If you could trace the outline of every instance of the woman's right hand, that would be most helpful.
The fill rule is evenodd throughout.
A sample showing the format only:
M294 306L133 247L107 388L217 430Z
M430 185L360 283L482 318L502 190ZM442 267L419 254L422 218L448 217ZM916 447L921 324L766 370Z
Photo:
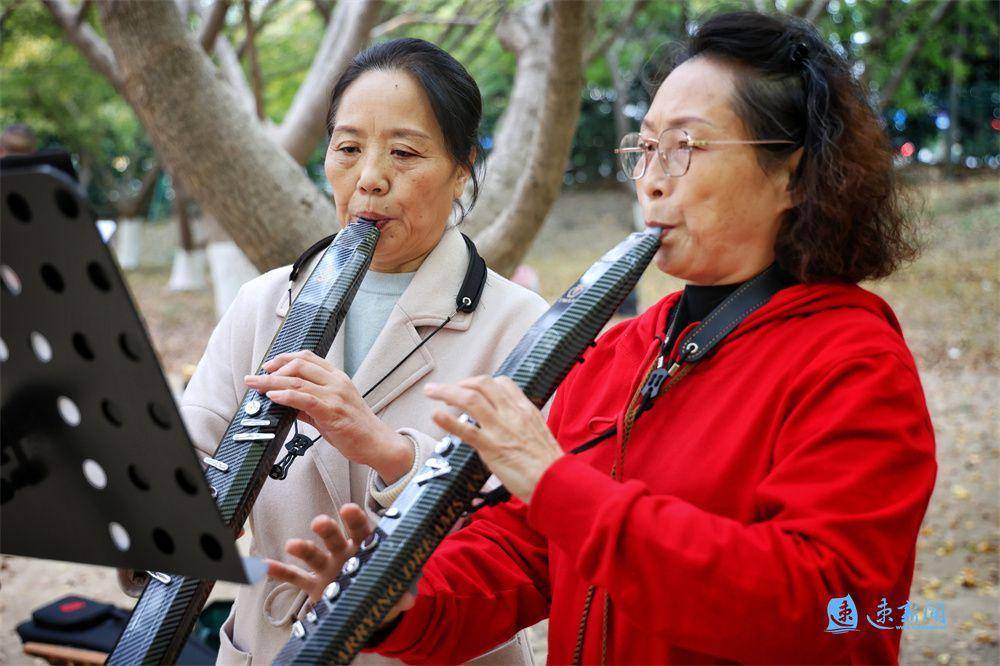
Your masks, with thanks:
M320 537L325 548L305 539L291 539L286 542L286 552L304 563L309 569L268 559L268 575L273 578L293 584L307 593L312 604L317 603L326 587L338 577L345 562L357 552L360 544L373 532L367 514L359 505L348 503L341 506L340 515L347 529L349 537L345 537L337 522L329 515L320 515L312 520L311 530ZM400 613L414 606L415 596L407 591L385 619L382 624L390 622Z

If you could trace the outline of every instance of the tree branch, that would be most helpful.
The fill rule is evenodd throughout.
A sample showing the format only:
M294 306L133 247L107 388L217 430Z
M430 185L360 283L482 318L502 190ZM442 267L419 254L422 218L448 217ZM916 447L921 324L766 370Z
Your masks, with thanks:
M879 100L879 108L884 109L890 104L903 81L914 59L928 40L933 29L944 17L956 0L944 0L937 5L934 11L924 24L922 30L901 59L894 67L892 76L884 88L880 89Z
M628 13L623 20L618 23L601 42L593 46L587 53L584 59L584 64L589 64L602 56L633 22L639 11L647 4L647 0L633 0Z
M213 51L216 39L225 25L225 19L229 6L230 0L215 0L210 10L203 20L199 36L199 42L207 54Z
M77 12L75 20L75 27L79 27L84 21L91 4L91 0L83 0Z
M335 0L330 0L329 2L326 0L313 0L313 4L314 6L323 18L324 24L328 24L330 22L332 14L333 6Z
M277 132L277 141L300 165L307 160L325 133L326 114L333 85L350 60L368 41L370 32L376 21L382 0L355 0L338 4L308 73L293 99L291 106Z
M259 17L254 21L255 29L255 34L259 35L264 29L274 18L273 8L278 5L278 0L268 0L261 12ZM245 37L236 50L237 57L242 60L245 55L248 43Z
M455 33L458 25L454 24L448 24L444 28L432 41L443 48L445 44ZM462 2L458 7L454 15L456 17L465 17L469 16L468 9L470 5L470 0L462 0ZM463 26L459 40L461 40L471 32L474 26L467 26ZM489 9L478 18L480 20L488 15Z
M474 41L467 43L458 40L452 47L444 49L451 52L462 44L465 48L461 59L467 69L471 69L479 56L485 51L500 22L505 15L503 7L507 3L501 2L493 9L480 19L487 23L479 32L479 37Z
M251 81L256 114L260 120L266 117L264 105L262 75L255 45L255 27L251 11L251 0L242 0L243 17L246 33L246 39L251 77Z
M96 70L105 76L118 92L123 92L123 79L114 55L112 51L91 26L85 22L79 24L77 11L64 0L42 0L44 5L60 28L64 31L67 38L81 53Z
M387 21L376 26L371 31L371 38L376 39L407 25L420 24L463 25L474 26L479 24L479 20L466 17L443 18L430 14L409 14L400 14Z
M826 9L829 4L830 0L803 0L802 4L796 8L796 15L811 23L815 23ZM886 5L890 4L888 1Z

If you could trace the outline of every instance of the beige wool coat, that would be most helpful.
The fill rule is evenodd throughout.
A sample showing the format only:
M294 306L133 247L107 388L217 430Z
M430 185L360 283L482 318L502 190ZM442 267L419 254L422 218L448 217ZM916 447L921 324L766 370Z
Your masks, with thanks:
M436 405L424 396L421 387L425 382L450 383L478 374L491 374L548 304L538 296L490 271L477 309L471 314L456 313L455 299L468 265L468 251L458 231L449 228L418 270L352 380L361 393L365 392L451 314L452 320L369 395L366 402L382 420L412 440L416 452L414 465L403 479L386 488L368 467L350 462L322 438L294 463L285 480L267 479L250 515L251 555L299 563L284 552L284 543L291 538L310 538L319 543L308 527L313 517L323 512L335 517L343 502L358 502L372 511L389 506L415 471L420 468L444 433L430 420ZM289 266L268 272L245 285L213 333L206 350L182 398L181 413L200 455L212 455L245 392L244 375L254 373L288 310ZM221 630L220 664L268 664L289 638L291 623L308 611L306 595L289 584L267 579L255 585L240 588L233 611ZM484 663L531 664L531 657L523 631L507 643L479 658ZM327 357L336 367L343 367L344 342L341 330ZM354 663L398 663L376 655L363 653ZM292 289L293 299L318 259L305 269ZM300 421L297 429L313 438L319 433Z

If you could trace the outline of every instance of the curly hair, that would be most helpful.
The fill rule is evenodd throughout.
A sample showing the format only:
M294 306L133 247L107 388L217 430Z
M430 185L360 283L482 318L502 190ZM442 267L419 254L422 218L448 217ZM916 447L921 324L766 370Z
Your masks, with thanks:
M766 170L775 167L800 148L804 151L791 184L797 205L785 216L776 241L776 257L780 266L803 282L834 281L855 282L887 276L917 254L913 224L904 212L904 199L894 174L892 149L878 117L844 59L837 54L810 23L791 17L745 11L717 14L700 24L674 62L675 66L696 56L714 59L736 70L734 109L753 139L791 139L795 144L768 144L756 146L759 163Z

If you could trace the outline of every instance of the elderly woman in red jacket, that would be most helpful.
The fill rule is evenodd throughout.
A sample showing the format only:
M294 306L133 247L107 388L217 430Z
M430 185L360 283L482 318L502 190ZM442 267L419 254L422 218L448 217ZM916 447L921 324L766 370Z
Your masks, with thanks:
M859 662L882 663L897 661L903 610L913 574L916 537L935 479L934 440L917 371L893 313L884 301L855 284L887 275L913 254L893 178L891 148L847 65L811 26L792 19L742 13L716 16L699 26L678 64L661 84L638 133L624 138L620 152L626 173L634 178L647 225L663 229L655 266L688 286L604 334L559 389L547 421L507 378L476 377L455 385L426 385L426 394L474 417L477 429L442 410L434 421L472 445L517 499L479 512L471 523L446 539L427 563L415 598L405 602L373 650L410 662L459 662L548 616L551 663ZM641 388L652 369L678 360L678 341L740 285L776 264L790 283L741 322L705 359L676 375L647 412L635 417ZM343 513L355 541L345 541L327 517L315 521L331 550L306 557L313 573L287 568L271 572L317 592L366 532L359 512Z

